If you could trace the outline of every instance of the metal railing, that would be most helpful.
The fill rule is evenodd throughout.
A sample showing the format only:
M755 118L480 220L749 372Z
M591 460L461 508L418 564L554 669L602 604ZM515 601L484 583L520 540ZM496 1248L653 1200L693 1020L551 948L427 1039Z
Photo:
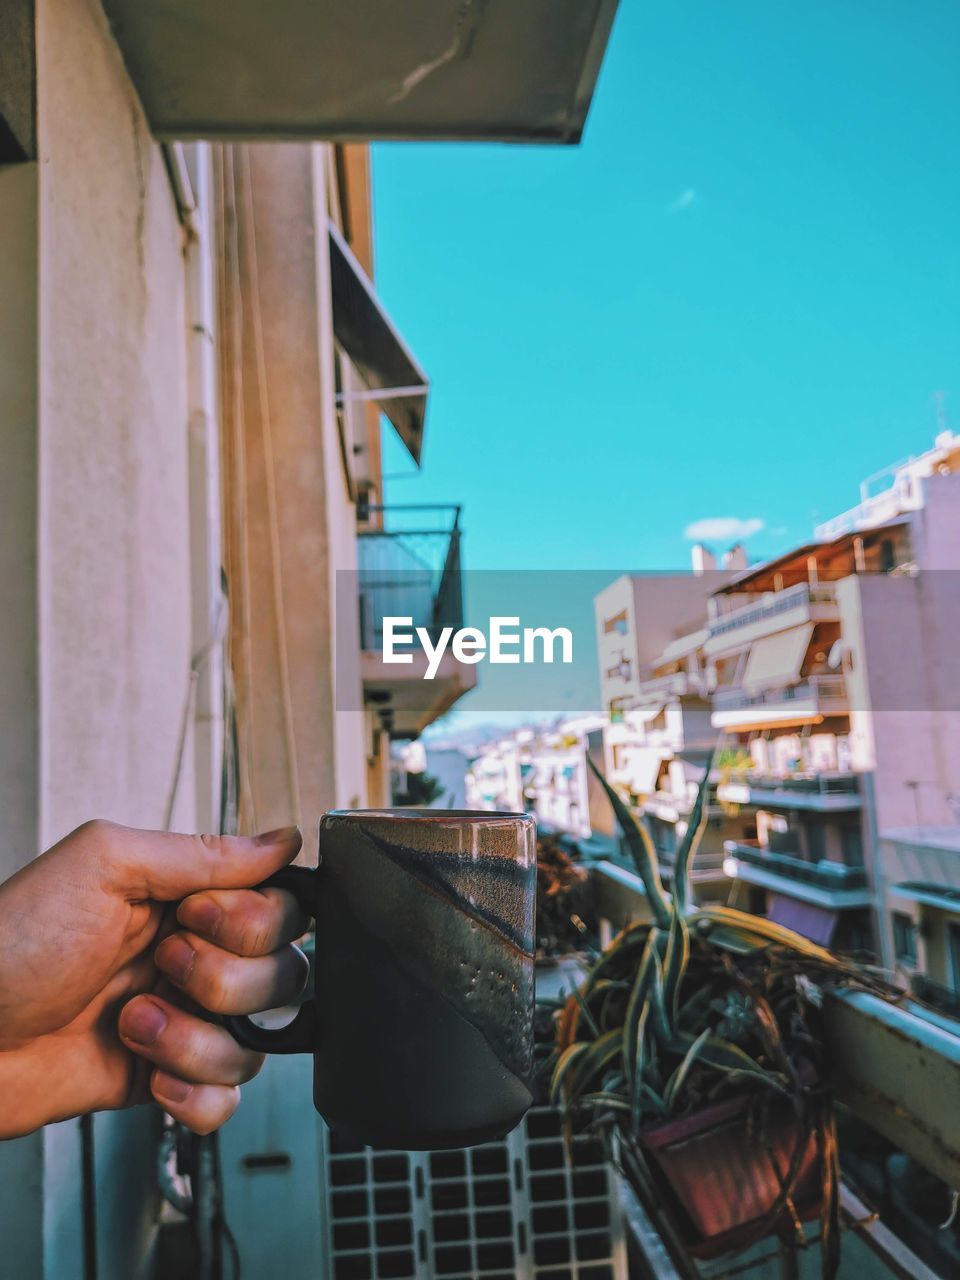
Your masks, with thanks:
M773 592L715 617L708 624L711 638L773 617L804 605L835 604L834 588L827 584L813 584L802 582L778 592Z
M868 885L866 868L824 859L809 861L791 854L769 850L754 843L730 840L724 842L725 854L745 863L795 881L831 891L843 891L865 889Z
M780 774L749 770L736 775L736 780L754 790L773 791L784 791L818 795L857 795L860 789L858 775L850 773L826 773L803 772Z
M912 991L916 997L931 1007L955 1019L960 1019L960 992L935 981L922 974L917 973L913 978L911 982Z
M463 624L463 600L461 566L460 505L403 504L367 507L368 514L379 516L378 527L358 529L359 598L361 642L363 650L382 650L384 617L410 617L414 628L424 627L434 641L444 626L458 630Z
M814 702L819 705L832 704L837 711L847 707L847 698L844 677L838 674L810 676L794 685L780 686L764 690L750 691L740 686L717 689L713 698L714 711L728 711L760 706L774 706L786 703L801 702Z
M674 697L691 696L707 696L707 682L705 676L681 671L664 675L642 677L635 693L617 696L611 703L623 714L635 709L641 708L659 700L667 701Z

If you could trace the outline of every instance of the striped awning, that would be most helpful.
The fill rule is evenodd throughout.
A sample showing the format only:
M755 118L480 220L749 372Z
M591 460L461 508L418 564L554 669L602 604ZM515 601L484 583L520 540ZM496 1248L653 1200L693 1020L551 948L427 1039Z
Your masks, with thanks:
M752 691L788 685L797 680L813 633L813 624L808 623L758 640L751 646L742 682L745 689Z
M769 897L768 919L826 948L831 945L838 921L838 913L818 905L779 894L773 893Z
M331 283L334 331L338 343L353 364L368 390L358 398L374 402L390 421L414 460L419 465L429 384L427 377L383 308L373 284L337 227L331 221L329 228Z

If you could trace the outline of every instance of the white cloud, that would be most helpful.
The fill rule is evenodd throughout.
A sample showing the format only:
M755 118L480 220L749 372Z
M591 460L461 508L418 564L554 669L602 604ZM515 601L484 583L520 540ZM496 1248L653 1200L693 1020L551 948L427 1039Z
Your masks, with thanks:
M676 213L690 208L699 201L699 196L697 191L693 188L687 188L678 194L676 198L667 205L667 213Z
M685 538L695 542L732 542L743 541L764 529L765 523L760 517L744 518L731 517L704 518L691 523L685 530Z

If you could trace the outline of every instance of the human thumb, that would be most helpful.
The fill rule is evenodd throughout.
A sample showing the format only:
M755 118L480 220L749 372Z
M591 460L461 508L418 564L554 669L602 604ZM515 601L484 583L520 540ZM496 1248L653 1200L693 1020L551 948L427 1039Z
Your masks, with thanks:
M135 829L104 822L94 822L81 829L77 835L95 842L104 881L116 892L132 900L175 901L199 890L253 887L293 860L302 847L302 836L296 825L255 836L191 835Z

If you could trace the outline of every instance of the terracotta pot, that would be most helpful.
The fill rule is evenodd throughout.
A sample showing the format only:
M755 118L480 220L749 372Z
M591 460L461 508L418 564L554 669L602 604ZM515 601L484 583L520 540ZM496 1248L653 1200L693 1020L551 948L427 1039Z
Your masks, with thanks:
M640 1146L661 1183L692 1254L702 1258L720 1256L747 1240L775 1203L799 1142L803 1144L801 1163L792 1198L799 1216L804 1220L817 1216L822 1200L822 1172L815 1132L803 1135L790 1106L776 1104L768 1109L762 1131L750 1124L751 1098L741 1097L709 1106L682 1118L647 1128L640 1136Z

